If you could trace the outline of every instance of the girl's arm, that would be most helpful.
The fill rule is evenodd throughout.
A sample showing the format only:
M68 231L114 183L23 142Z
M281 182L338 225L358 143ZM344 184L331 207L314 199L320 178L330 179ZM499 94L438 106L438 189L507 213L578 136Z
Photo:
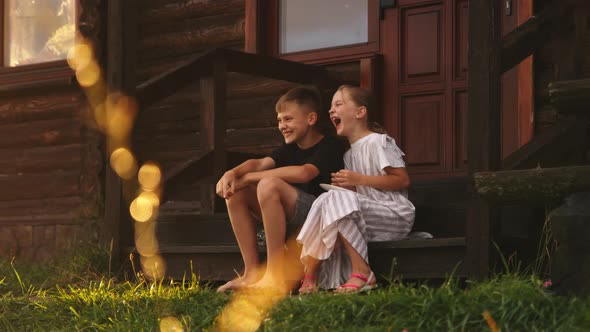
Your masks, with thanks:
M387 167L383 170L387 173L386 175L370 176L344 169L336 173L332 173L332 182L336 185L344 187L357 186L365 186L372 187L377 189L397 191L409 188L410 180L405 168L399 168Z

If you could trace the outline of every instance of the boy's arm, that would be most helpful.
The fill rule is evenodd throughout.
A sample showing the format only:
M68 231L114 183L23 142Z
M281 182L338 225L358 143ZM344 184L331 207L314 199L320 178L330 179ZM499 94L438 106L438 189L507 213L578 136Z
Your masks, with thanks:
M405 168L401 167L399 168L387 167L383 170L388 174L384 175L371 176L347 170L342 170L336 173L332 174L332 179L337 185L344 186L359 186L359 185L371 187L378 189L399 191L409 188L410 180L407 172Z
M250 159L228 171L221 177L216 186L216 194L226 199L232 193L244 187L236 188L237 180L252 172L258 172L270 169L275 167L275 161L269 157L257 159Z
M238 188L253 184L257 184L263 177L273 177L281 179L286 182L291 183L305 183L310 181L319 175L319 170L314 164L305 164L300 166L286 166L262 171L252 172L246 174L238 180Z

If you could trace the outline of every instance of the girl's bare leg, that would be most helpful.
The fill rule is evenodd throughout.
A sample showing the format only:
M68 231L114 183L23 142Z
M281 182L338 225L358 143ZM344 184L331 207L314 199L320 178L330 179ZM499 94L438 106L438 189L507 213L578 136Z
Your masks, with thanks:
M369 266L365 260L354 248L346 239L346 238L339 233L339 238L344 246L347 253L351 261L352 269L352 274L362 274L368 277L371 271ZM361 279L354 277L348 280L345 284L350 284L359 286L363 286L366 282Z

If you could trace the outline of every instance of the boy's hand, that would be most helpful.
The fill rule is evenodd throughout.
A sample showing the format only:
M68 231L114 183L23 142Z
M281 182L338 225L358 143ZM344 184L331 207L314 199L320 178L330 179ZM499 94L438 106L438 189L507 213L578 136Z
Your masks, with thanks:
M216 188L216 194L221 197L225 199L229 198L234 192L235 188L235 184L237 179L234 172L230 170L225 173L217 183Z
M350 188L355 186L362 185L362 179L363 175L359 173L344 169L335 173L331 173L331 178L332 184L337 186Z

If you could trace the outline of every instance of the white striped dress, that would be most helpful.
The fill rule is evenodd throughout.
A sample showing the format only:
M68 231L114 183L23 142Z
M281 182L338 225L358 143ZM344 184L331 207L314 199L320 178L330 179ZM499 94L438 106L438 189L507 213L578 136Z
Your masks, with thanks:
M305 264L306 257L310 256L323 261L321 265L318 282L320 287L328 289L337 287L350 277L351 269L350 262L344 248L337 239L340 232L368 264L367 243L373 241L389 241L405 239L413 226L415 211L413 204L408 200L406 191L387 191L365 186L356 186L356 192L348 190L331 190L319 196L314 202L297 239L302 246L301 260ZM397 146L393 138L383 134L372 133L356 141L344 155L345 168L365 175L386 175L384 168L389 166L395 168L406 167L402 158L403 153Z

